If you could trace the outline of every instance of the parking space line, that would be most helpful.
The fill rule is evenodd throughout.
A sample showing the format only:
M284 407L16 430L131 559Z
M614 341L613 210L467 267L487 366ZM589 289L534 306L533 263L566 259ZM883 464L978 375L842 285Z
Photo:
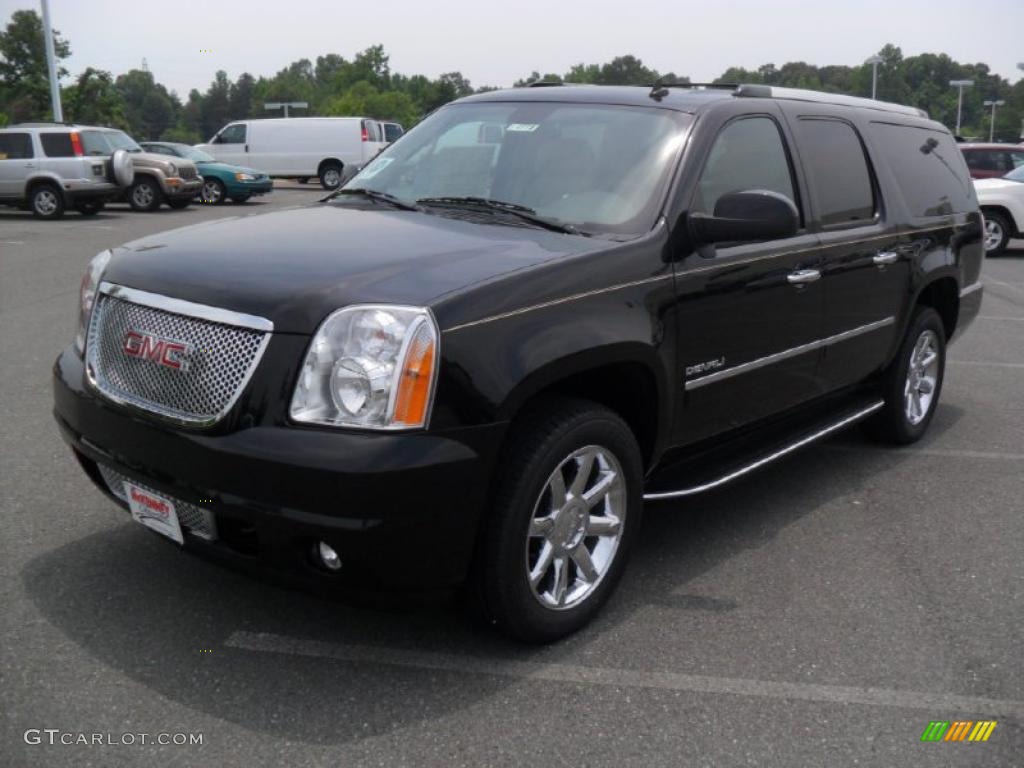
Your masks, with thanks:
M991 362L980 361L958 360L951 360L947 359L947 364L952 365L958 365L976 367L987 367L1008 368L1015 369L1024 368L1024 363L1013 363Z
M377 664L415 669L508 677L525 680L731 695L760 698L842 704L856 704L944 712L961 711L979 715L1024 717L1024 701L935 692L919 692L891 689L766 681L753 679L687 675L671 672L650 672L629 669L585 666L557 663L538 663L437 652L385 648L311 640L275 634L238 631L229 636L224 645L231 648L257 652L336 660L345 662Z

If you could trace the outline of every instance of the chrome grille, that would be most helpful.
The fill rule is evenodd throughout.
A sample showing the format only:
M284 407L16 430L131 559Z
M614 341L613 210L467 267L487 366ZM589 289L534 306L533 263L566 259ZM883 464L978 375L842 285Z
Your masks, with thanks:
M113 494L127 503L128 497L124 485L125 480L150 493L167 498L173 503L180 525L194 535L210 541L217 540L217 534L215 516L210 511L173 497L169 497L164 493L128 477L113 469L102 464L98 464L101 475Z
M179 169L179 174L181 178L186 179L191 179L196 178L197 174L197 169L193 167L187 166L180 166Z
M88 378L100 392L116 402L134 406L190 426L209 426L223 417L238 398L256 367L269 339L268 331L220 322L207 317L249 317L104 283L97 295L89 330L86 353ZM182 364L180 368L171 367L144 356L131 356L124 350L128 332L184 345L185 351L177 355ZM269 321L261 321L266 329L273 328ZM156 307L153 303L162 303L170 309Z

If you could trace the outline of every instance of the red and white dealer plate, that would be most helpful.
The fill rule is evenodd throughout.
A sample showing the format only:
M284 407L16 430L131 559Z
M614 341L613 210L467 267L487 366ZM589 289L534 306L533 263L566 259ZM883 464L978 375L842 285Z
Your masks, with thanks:
M126 481L124 485L128 502L133 519L159 533L170 538L178 543L183 545L183 535L173 502L146 489L141 488Z

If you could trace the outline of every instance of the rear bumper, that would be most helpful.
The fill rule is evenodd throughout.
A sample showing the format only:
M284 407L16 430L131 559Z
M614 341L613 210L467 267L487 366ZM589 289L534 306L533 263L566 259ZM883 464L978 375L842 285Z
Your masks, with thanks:
M984 291L983 284L979 281L960 290L959 297L959 307L956 328L950 342L956 340L968 329L980 312Z
M396 433L372 434L276 426L256 426L216 435L168 427L127 411L102 398L84 383L82 360L71 347L57 359L54 369L54 414L61 433L94 483L121 506L97 470L100 463L176 501L199 506L214 513L219 538L212 542L186 533L185 548L244 569L278 575L288 581L316 588L431 589L451 587L463 581L469 568L494 456L505 425L470 428L452 434ZM342 571L331 574L318 565L312 553L318 541L326 541L341 555Z

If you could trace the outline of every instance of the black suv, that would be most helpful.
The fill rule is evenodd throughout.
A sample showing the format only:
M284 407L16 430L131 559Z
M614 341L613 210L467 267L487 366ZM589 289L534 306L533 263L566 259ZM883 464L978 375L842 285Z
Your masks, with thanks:
M693 88L658 84L655 88L558 86L493 92L462 99L433 113L321 204L155 235L97 255L82 283L80 334L55 363L55 414L63 435L93 482L142 522L198 553L316 585L376 590L465 587L487 619L520 638L540 642L565 635L590 620L615 589L647 501L684 498L720 485L858 421L889 442L911 443L926 431L940 395L947 343L973 320L981 304L982 223L965 163L948 130L916 109L828 94L753 86Z

